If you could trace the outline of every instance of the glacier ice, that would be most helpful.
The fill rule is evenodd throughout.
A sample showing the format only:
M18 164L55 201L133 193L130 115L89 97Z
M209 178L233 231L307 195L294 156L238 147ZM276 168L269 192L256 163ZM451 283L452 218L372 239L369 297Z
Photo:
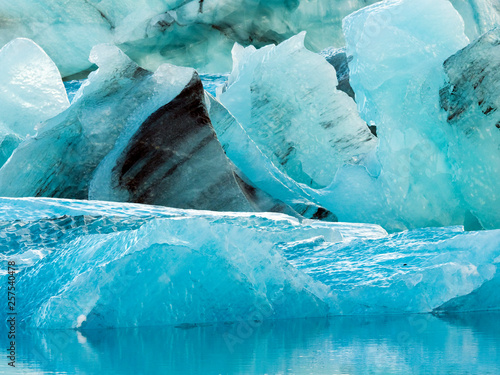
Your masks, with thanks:
M84 81L73 81L67 85L70 91L79 88L72 94L72 104L67 110L44 123L36 136L28 139L17 148L10 159L0 170L0 194L4 196L37 196L136 202L174 207L223 211L250 211L282 212L295 216L301 216L294 209L255 187L251 182L226 156L213 128L206 108L204 90L199 76L193 69L164 64L154 74L139 67L114 45L99 45L94 48L90 58L100 68ZM337 221L333 215L330 220Z
M0 209L3 218L0 242L3 257L7 255L24 267L17 277L18 298L23 300L22 319L28 326L47 328L76 328L81 322L87 328L136 326L170 324L190 324L207 322L240 320L252 313L265 314L266 318L324 316L329 307L321 298L321 286L291 266L275 248L274 244L320 237L335 242L342 238L339 231L322 223L299 223L296 219L278 214L222 214L199 211L187 211L139 205L40 199L1 199Z
M0 49L0 196L29 198L0 198L0 261L15 259L21 270L17 279L22 310L18 315L25 326L43 328L89 328L176 325L186 327L202 323L358 314L442 313L499 309L500 229L500 205L496 189L500 184L499 45L497 0L387 0L359 10L343 20L346 48L331 47L320 54L312 53L338 37L329 33L329 24L347 9L358 8L362 2L328 2L290 1L282 2L149 0L120 2L77 0L66 5L50 0L35 4L22 0L15 4L1 4L0 40L29 35L47 49L48 55L30 39L17 38ZM226 65L225 53L234 40L232 74L199 74L193 69L161 63L167 60L215 71ZM64 85L50 55L65 76L80 72ZM292 36L301 24L308 32ZM327 26L317 21L328 14ZM246 14L237 10L252 5ZM72 198L80 201L39 197ZM406 230L390 235L386 231Z
M500 196L498 190L500 183L500 110L500 100L498 96L500 89L500 29L497 28L487 33L467 47L445 61L444 66L448 78L447 83L440 92L441 106L447 110L449 129L449 155L453 168L453 176L459 188L467 207L484 228L496 228L500 226Z
M452 310L444 308L446 304L461 298L466 301L483 289L487 289L490 284L498 284L498 274L497 270L500 253L500 230L476 232L464 232L462 227L446 227L418 229L369 240L364 239L332 244L316 243L312 240L283 245L285 256L293 265L316 280L330 287L333 294L330 303L331 313L340 315L417 313ZM455 310L470 311L479 311L500 308L491 303L492 298L498 300L496 290L484 303L455 305Z
M311 57L303 47L301 36L297 36L276 47L270 46L261 49L236 47L233 52L235 63L227 84L218 93L218 99L237 120L216 130L227 153L252 181L263 190L289 204L292 199L307 200L330 211L342 221L377 223L392 231L419 227L463 224L470 218L489 228L496 228L475 214L479 210L465 203L460 185L468 183L456 179L456 164L447 149L457 138L449 132L445 114L440 105L440 91L446 80L443 64L446 59L468 44L462 19L450 2L443 0L437 2L385 1L360 10L343 20L348 48L324 50L323 55L338 71ZM359 120L352 100L337 90L342 90L355 96L361 116L379 140L376 153L372 152L377 141L360 152L341 154L346 151L339 139L358 145L362 138L348 132L363 129L364 134L369 131L365 123ZM311 130L314 122L324 123L321 118L315 121L315 117L332 115L317 106L336 107L324 97L333 98L332 91L342 97L340 109L335 115L345 121L346 134L335 128L330 136L327 129ZM318 140L330 141L340 150L337 159L320 146ZM294 65L303 66L306 84L295 75ZM313 94L305 96L300 90L309 85L316 87ZM275 166L293 180L288 180L275 171ZM244 161L250 149L253 161ZM495 199L483 199L485 207ZM331 94L324 93L317 87L325 87ZM284 76L294 75L293 84ZM301 94L307 99L296 103ZM315 146L312 152L308 147L309 142ZM314 76L319 83L308 77L308 73ZM487 163L492 170L497 163ZM461 155L466 163L470 156ZM300 56L299 62L293 59L295 55Z
M196 73L190 72L192 76L181 92L169 102L158 109L142 122L138 121L119 138L115 147L105 158L97 168L90 184L89 199L135 202L185 208L237 211L254 211L237 182L234 169L224 153L217 139L204 105L204 91L199 77ZM219 194L222 189L224 194Z
M498 183L497 105L494 101L496 89L496 50L491 31L489 45L484 37L472 45L484 45L485 52L479 53L478 46L456 53L469 44L462 17L448 0L435 1L385 1L357 11L344 20L347 49L327 49L321 53L336 69L336 80L331 67L328 74L331 91L336 87L355 98L362 118L379 141L376 151L365 150L363 155L337 162L319 147L318 136L310 130L314 116L307 113L308 108L323 116L318 103L333 108L322 96L314 97L314 105L306 101L296 103L298 87L308 87L295 77L293 83L279 75L290 75L295 60L288 55L300 54L304 69L319 78L319 70L306 55L298 35L277 47L270 46L260 49L236 47L233 52L235 64L226 86L218 89L218 98L235 119L212 122L227 154L256 186L290 205L292 201L310 202L329 211L341 221L379 223L392 232L412 228L466 224L466 228L499 228L496 187ZM457 126L448 121L447 106L456 106L450 111L462 111L463 102L479 103L483 111L473 107L461 117L462 125ZM447 74L450 69L469 76L459 82L468 87L470 81L477 82L478 90L471 90L456 84ZM306 143L308 136L312 137L316 153L307 151L301 154L299 147ZM293 128L295 121L308 131L307 137ZM299 140L289 141L286 131L301 135ZM310 171L304 161L312 159L315 170ZM350 113L352 101L338 113ZM487 81L481 72L486 67L491 73ZM333 137L343 137L336 128ZM475 129L483 122L484 131ZM352 142L357 142L356 137L346 136ZM294 164L286 165L293 159L299 160ZM281 70L273 68L274 61ZM316 88L315 95L322 92ZM316 173L320 178L311 178Z
M419 227L475 223L474 227L499 228L498 201L494 186L498 186L498 132L494 130L497 119L488 103L496 99L496 78L494 74L482 84L484 75L482 71L487 66L495 72L495 49L492 33L449 58L468 44L461 18L448 1L395 2L387 1L366 8L351 15L344 20L348 54L352 56L350 66L350 82L354 90L361 115L366 122L376 125L380 143L377 150L378 169L365 171L357 166L348 166L338 173L326 197L331 198L330 203L320 202L344 221L376 222L391 230ZM465 103L481 103L486 115L472 106L468 112L458 116ZM478 90L469 89L468 81L478 82ZM467 129L476 129L480 123L484 130L476 130L476 139ZM364 207L362 211L353 207Z
M343 221L376 222L391 230L420 227L463 224L466 209L462 206L461 197L454 184L451 165L446 152L448 140L445 125L445 116L439 105L439 91L445 80L443 62L450 56L468 44L461 17L448 1L420 1L384 1L358 11L344 19L344 31L347 42L347 54L353 58L349 63L350 79L361 116L367 123L376 126L379 143L375 161L367 168L360 166L347 166L337 174L334 182L323 195L329 203L322 201L323 205L331 210Z
M155 70L161 64L167 62L179 65L195 67L205 72L219 73L229 71L231 64L229 53L234 42L261 45L280 42L305 29L309 31L309 46L317 51L332 45L342 45L343 36L338 26L342 18L354 10L373 2L373 0L339 1L324 0L312 2L303 0L260 2L249 0L181 0L101 1L74 0L70 2L20 0L15 3L0 2L0 12L4 21L0 25L0 46L17 37L27 37L39 44L55 61L63 76L68 76L93 68L87 58L93 46L104 43L115 44L147 70Z
M273 197L277 197L304 217L329 221L337 221L337 217L331 212L320 206L310 193L311 189L306 186L299 184L279 170L262 152L245 131L241 125L224 106L207 92L206 101L210 117L218 138L226 154L237 167L251 182L257 188Z
M92 74L76 95L70 107L65 111L45 122L36 136L28 139L17 148L10 159L0 170L0 196L50 196L83 199L88 198L88 184L95 169L104 157L113 147L116 140L128 123L144 120L161 105L167 103L181 91L190 79L193 71L189 69L165 66L153 74L140 68L117 48L113 46L99 45L92 50L90 60L99 66L98 70Z
M324 187L331 183L338 168L347 162L374 149L376 145L376 140L358 114L354 101L346 94L336 89L338 83L335 70L324 58L304 48L305 33L301 33L276 46L270 45L257 50L253 47L244 48L236 44L233 50L234 67L227 84L217 97L238 121L259 148L278 168L297 181L313 187Z
M56 63L64 77L93 68L87 58L93 46L103 43L111 43L117 45L144 68L151 70L166 62L184 66L191 66L205 72L219 73L229 71L231 64L228 54L234 42L246 45L252 44L260 47L270 43L279 43L303 30L308 31L307 46L316 52L330 46L341 47L344 43L343 36L338 26L343 17L360 8L376 2L375 0L358 0L352 1L334 0L309 1L305 0L256 2L249 0L188 0L94 1L76 0L64 3L53 0L36 1L20 0L14 4L6 2L0 3L0 12L4 21L0 25L0 46L17 37L30 38L40 45ZM498 0L450 0L464 18L468 37L475 38L500 23Z
M453 5L460 13L464 21L466 34L470 39L474 39L496 27L500 26L500 2L497 0L450 0Z
M57 67L42 49L31 40L19 38L11 41L0 49L0 166L2 166L22 140L28 135L34 135L38 124L58 114L70 105Z
M262 210L267 211L286 210L286 207L263 195L245 181L246 179L234 166L226 156L217 138L206 109L203 86L197 73L190 71L192 77L179 94L166 104L157 109L143 121L137 121L118 138L115 146L95 170L89 189L89 199L145 203L173 207L225 211L249 211ZM266 207L261 207L267 199Z
M133 204L77 201L40 198L0 198L0 213L3 219L0 225L0 257L15 259L21 269L17 277L18 298L24 302L19 318L27 326L45 328L91 328L175 324L179 325L240 320L251 316L259 319L358 314L442 311L443 307L460 297L468 298L495 281L500 250L500 230L465 233L461 227L419 229L388 236L383 229L375 225L332 223L305 220L301 223L296 219L280 214L224 213L185 210ZM468 309L498 308L485 301Z

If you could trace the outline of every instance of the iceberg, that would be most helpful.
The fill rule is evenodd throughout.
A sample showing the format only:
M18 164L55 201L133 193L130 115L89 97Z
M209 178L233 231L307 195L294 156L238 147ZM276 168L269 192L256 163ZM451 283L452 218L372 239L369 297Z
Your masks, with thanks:
M471 39L475 39L494 28L500 25L500 3L496 0L450 0L453 5L460 13L464 21L466 34Z
M337 175L321 203L336 214L341 221L375 222L392 231L410 228L464 224L468 228L498 228L500 224L498 213L498 197L492 186L498 186L498 133L495 127L499 119L495 113L498 82L496 64L498 31L492 31L462 50L469 42L463 31L463 21L448 1L429 2L387 1L358 11L345 19L344 28L348 45L350 79L362 118L369 123L375 125L380 143L376 154L379 167L371 170L347 165ZM492 72L485 75L483 69Z
M359 162L355 157L368 153L374 149L377 143L376 139L359 116L354 101L346 94L336 89L338 84L335 69L321 56L308 50L304 46L305 33L301 33L276 46L270 45L257 50L253 47L245 48L237 44L233 49L233 70L224 89L219 91L217 98L233 115L264 154L283 172L296 181L314 188L325 187L331 183L337 170L344 164L352 160Z
M237 170L225 154L213 128L205 104L205 96L201 80L196 72L187 70L192 75L189 81L178 95L166 104L154 111L144 122L138 121L124 131L117 141L115 146L95 170L89 188L89 199L142 203L182 208L205 209L220 211L284 211L290 213L294 211L254 188L243 174Z
M70 105L57 67L42 49L32 41L24 38L19 38L11 41L0 49L0 168L5 162L15 149L27 135L34 135L38 124L45 121L66 109Z
M448 150L453 168L453 176L459 187L466 206L484 228L500 228L500 198L497 187L500 186L500 110L500 101L498 97L500 90L500 29L496 28L483 36L445 61L444 66L448 79L440 93L441 105L447 112L448 129L450 142Z
M42 124L38 133L21 144L0 171L0 195L13 197L33 196L134 202L184 208L224 211L253 211L281 212L300 217L302 212L311 217L316 214L299 205L299 213L289 206L260 190L227 158L212 126L206 106L204 90L199 76L195 70L166 64L159 67L155 73L144 70L134 63L117 46L99 45L94 48L90 58L100 68L84 81L73 81L67 85L73 99L71 106L65 111ZM323 211L321 217L336 222L335 216Z
M64 77L87 71L94 66L87 59L91 50L95 45L107 43L116 45L143 67L153 71L166 62L178 65L194 67L203 72L218 73L228 72L231 65L229 53L234 42L261 46L271 43L279 43L305 29L311 33L308 42L309 46L318 51L331 45L343 45L343 36L338 26L344 16L370 3L375 0L337 1L324 0L313 2L303 0L259 2L248 0L219 0L215 1L183 0L100 1L94 0L75 0L70 2L20 0L14 4L6 2L0 3L0 13L3 21L0 25L0 46L17 37L30 38L40 45L56 63Z
M446 128L445 116L439 105L439 94L446 76L442 65L447 58L468 44L462 18L449 1L425 1L384 1L358 11L344 19L344 31L347 43L347 55L352 56L349 66L350 83L356 95L356 100L361 117L369 124L376 127L379 143L375 158L364 166L348 165L338 172L333 183L323 193L324 199L321 203L337 215L341 221L375 222L392 231L413 228L463 224L466 211L459 192L453 180L453 169L447 154L449 140Z
M210 117L218 138L226 154L236 166L249 180L253 186L275 198L279 197L279 200L288 205L303 217L328 221L337 221L337 216L318 204L311 194L311 189L306 186L299 184L279 170L262 152L245 131L241 125L223 105L210 94L206 92L206 101Z
M233 51L234 67L226 85L218 89L217 98L234 119L213 124L226 153L254 184L272 196L291 205L293 200L310 202L332 213L341 221L378 223L392 232L412 228L465 224L466 228L499 228L495 210L487 211L486 207L496 207L496 193L490 187L497 185L496 134L483 136L491 140L491 148L483 148L475 157L459 151L464 137L451 131L442 102L447 78L445 60L469 44L462 18L449 1L443 0L438 2L386 1L359 10L344 20L347 49L329 49L321 52L332 67L304 48L302 34L279 45L260 48L235 46ZM481 160L485 191L475 191L482 183L479 176L460 167L464 163L472 168ZM494 93L496 76L492 73L485 85ZM497 121L491 109L488 113L490 134ZM324 128L326 119L339 126ZM287 77L291 75L295 78L292 85ZM351 98L356 98L358 113Z
M45 122L36 136L28 139L19 146L8 161L0 170L0 196L39 196L68 197L85 200L88 196L88 186L94 171L101 161L112 149L116 140L129 123L141 123L158 108L175 97L189 81L193 73L191 69L164 66L154 74L140 68L116 47L104 45L95 46L89 59L99 67L81 88L68 109Z
M104 159L96 170L89 187L89 199L99 200L124 201L186 208L239 211L254 211L237 182L234 169L224 153L217 139L204 105L204 91L198 74L190 70L191 77L189 81L177 96L154 112L143 122L138 121L119 138L115 147ZM219 193L224 189L224 195Z
M461 227L419 229L389 236L377 225L333 223L296 219L282 214L242 213L223 213L185 210L125 203L75 201L43 198L0 198L0 260L15 260L19 270L17 277L18 299L24 303L18 318L25 326L43 328L75 328L82 329L166 325L191 326L204 323L357 314L386 314L416 312L437 312L449 303L456 303L460 297L467 299L496 282L497 266L500 255L500 230L465 233ZM497 309L490 300L474 305L472 310ZM3 269L0 278L8 277Z
M17 276L18 299L24 302L19 318L26 326L44 328L92 328L146 326L170 324L191 324L243 320L250 314L256 314L254 319L317 316L327 315L328 306L322 299L321 286L291 266L276 249L275 244L318 237L333 241L341 241L340 231L323 223L300 223L297 219L278 214L236 214L181 210L142 205L26 198L22 199L0 199L0 209L2 216L0 244L2 258L14 259L22 271Z

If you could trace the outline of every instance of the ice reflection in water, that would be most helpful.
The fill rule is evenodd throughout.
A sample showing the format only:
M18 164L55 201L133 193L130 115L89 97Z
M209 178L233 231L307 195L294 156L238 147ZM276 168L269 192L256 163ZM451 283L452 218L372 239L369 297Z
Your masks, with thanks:
M18 369L30 374L40 373L97 374L352 374L500 374L500 313L478 313L439 317L428 315L370 317L334 317L327 319L311 319L265 322L255 322L185 328L166 327L160 328L120 329L80 332L71 330L61 331L29 331L18 337ZM1 361L0 372L7 372L6 362Z

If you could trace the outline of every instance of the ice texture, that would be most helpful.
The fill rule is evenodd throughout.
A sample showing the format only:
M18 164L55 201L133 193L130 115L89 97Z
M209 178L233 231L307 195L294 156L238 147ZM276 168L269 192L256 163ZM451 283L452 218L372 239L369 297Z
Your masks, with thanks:
M321 203L336 214L341 221L375 222L392 231L410 228L463 224L466 209L461 206L460 194L453 182L453 170L447 155L448 140L444 114L439 105L439 92L445 79L443 63L447 58L468 44L462 19L451 3L445 0L403 1L380 2L356 12L344 19L344 31L347 43L347 54L353 58L349 63L350 83L356 95L356 100L362 118L370 125L375 126L379 141L376 156L363 166L348 165L338 172L332 185L322 192L325 200Z
M301 33L276 46L270 45L257 50L253 47L245 48L237 44L233 49L233 70L225 87L217 97L238 121L264 154L281 170L296 181L318 188L330 184L338 168L358 156L369 152L375 148L376 140L358 114L354 101L346 94L336 89L338 83L335 70L324 58L304 48L305 33Z
M338 26L344 16L374 1L370 0L342 1L323 0L313 2L304 0L255 2L251 0L163 0L117 1L75 0L68 2L52 0L20 0L15 3L0 2L0 12L3 21L0 25L0 46L17 37L27 37L39 44L55 61L64 77L92 68L87 58L93 46L104 43L116 44L144 68L155 70L161 64L167 62L179 65L194 67L204 72L218 73L227 72L231 65L229 53L234 42L261 46L271 43L279 43L305 29L309 31L308 45L317 51L332 45L342 46L343 36Z
M265 156L245 131L241 125L223 105L207 92L206 99L210 117L218 138L226 154L236 166L251 182L251 184L261 191L266 193L273 197L277 197L292 208L299 214L307 218L319 219L329 221L337 221L337 217L331 212L318 204L309 192L313 190L306 186L299 184L281 171Z
M460 12L465 24L465 32L470 39L475 39L484 33L500 25L500 2L497 0L451 0L451 2L456 9Z
M90 59L100 68L84 81L74 81L72 85L79 86L78 91L72 95L72 104L66 111L44 123L38 134L22 143L9 161L0 171L0 194L4 196L36 196L120 201L162 205L173 207L227 211L260 211L283 212L296 216L301 216L287 205L258 190L228 159L218 141L207 112L203 87L199 76L193 69L164 64L153 73L141 68L133 62L117 47L108 44L94 47Z
M65 77L84 71L92 67L87 58L93 46L103 43L116 44L144 68L154 71L161 64L167 62L178 65L194 67L204 72L218 73L227 72L231 66L229 53L234 42L261 47L270 43L279 43L303 30L308 31L307 46L316 52L330 46L341 47L344 43L344 38L338 26L342 18L356 10L375 2L375 0L331 0L309 1L305 0L257 2L249 0L185 0L95 1L75 0L65 3L54 0L20 0L15 3L1 2L0 13L4 21L0 25L0 46L17 37L30 38L40 45L53 59ZM475 38L497 25L500 18L498 0L451 0L464 19L468 37Z
M0 170L0 196L46 196L84 199L88 198L88 185L95 169L104 157L113 147L116 140L125 128L142 122L158 108L173 99L185 86L194 74L192 69L164 65L154 74L140 68L134 63L120 50L114 46L100 45L93 49L89 59L99 67L82 86L68 109L44 123L36 136L28 139L19 146L8 161Z
M441 106L447 110L450 142L448 150L453 168L453 177L459 187L466 206L484 228L500 228L500 196L498 190L500 183L500 100L498 95L500 91L500 29L497 28L487 33L467 47L445 61L444 67L448 78L446 86L440 92Z
M291 209L258 191L246 181L246 177L237 170L225 154L213 128L205 104L205 96L202 84L198 74L194 72L190 80L179 94L169 102L158 109L142 122L138 121L122 133L113 149L98 166L90 183L89 199L144 203L182 208L205 209L220 211L281 211L292 213Z
M350 63L350 82L355 92L359 110L364 120L375 126L380 142L373 170L349 165L337 173L335 181L324 195L331 203L320 202L336 214L341 221L375 222L390 230L459 224L472 228L500 228L498 197L494 187L498 185L498 116L495 111L498 88L498 48L495 44L498 38L498 31L492 31L463 50L468 43L460 16L448 1L385 1L356 12L344 20L348 56L352 56Z
M305 220L301 224L297 219L281 214L224 213L185 210L133 204L77 201L40 198L0 199L0 257L15 260L21 270L17 276L18 299L23 305L18 318L25 325L42 328L99 328L173 324L184 326L210 322L225 322L246 319L261 319L361 314L381 314L442 311L447 303L467 310L499 309L492 301L497 292L489 286L496 283L497 265L500 258L500 230L465 233L461 227L419 229L390 236L381 228L375 225L332 223ZM487 288L494 294L487 300L457 306L459 299L469 300Z
M28 135L34 135L38 124L58 114L70 105L58 70L54 63L40 47L30 40L22 38L18 38L11 41L0 49L0 168L20 142Z
M291 217L275 214L226 214L198 211L187 211L139 205L35 199L2 199L0 206L3 220L0 240L1 256L16 260L23 270L17 276L18 297L24 307L19 318L28 326L44 328L84 328L146 326L168 324L190 324L241 320L253 313L256 319L319 316L327 315L328 305L321 299L325 291L322 286L290 265L277 249L276 244L319 237L335 242L342 239L339 230L322 223L301 223Z
M323 241L306 241L282 246L286 258L300 270L331 288L332 296L330 303L331 313L342 315L420 313L449 310L444 305L453 303L456 310L467 311L498 310L500 306L491 301L499 301L497 292L490 286L498 284L498 263L500 259L500 230L476 232L464 232L462 227L446 227L417 229L375 239L357 239L334 244L329 244ZM492 293L484 300L475 299L476 304L466 303L479 293L485 297L488 292ZM460 300L465 302L459 305Z

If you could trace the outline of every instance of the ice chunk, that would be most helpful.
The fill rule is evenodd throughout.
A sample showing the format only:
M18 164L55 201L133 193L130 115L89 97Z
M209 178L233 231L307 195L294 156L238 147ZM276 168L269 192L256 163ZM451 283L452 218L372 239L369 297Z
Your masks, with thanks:
M87 58L93 46L104 43L113 43L123 50L144 68L151 70L166 62L184 66L191 66L206 72L216 73L227 72L231 65L229 53L234 42L261 46L271 43L279 43L303 30L310 31L308 45L318 51L330 45L343 45L343 38L339 25L342 18L354 10L373 2L375 0L337 1L325 0L312 2L304 0L261 2L250 0L148 0L128 1L104 0L100 1L74 0L62 3L54 0L20 0L15 3L0 2L0 13L3 21L0 25L0 46L19 36L31 38L41 46L54 60L65 77L92 68Z
M466 34L471 39L476 39L481 35L497 26L500 26L500 2L497 0L450 0L454 6L460 13L464 21Z
M457 298L473 294L462 298L470 300L475 293L484 296L491 293L485 300L473 299L478 303L474 306L468 305L468 311L479 311L487 309L499 309L498 303L495 307L491 302L499 300L497 291L491 287L498 284L497 267L500 254L500 230L477 232L464 232L462 227L449 227L447 228L428 228L404 232L387 237L369 240L353 240L329 245L322 241L315 242L307 241L286 244L281 247L289 261L300 270L331 288L333 297L330 301L331 313L342 315L412 313L432 312L451 300L450 305L457 306Z
M42 49L32 41L24 38L19 38L11 41L0 49L0 165L1 167L17 146L28 134L34 135L38 124L58 114L70 105L57 67Z
M115 46L101 45L92 49L91 60L100 67L78 89L68 110L46 122L38 135L22 144L9 161L0 171L0 194L7 196L39 196L136 202L184 208L208 209L222 211L263 211L282 212L295 216L301 216L290 207L256 188L227 158L217 138L206 109L204 91L199 76L193 69L164 64L153 73L140 68ZM4 149L11 149L7 143Z
M466 209L461 206L460 195L453 182L453 171L447 156L448 141L443 114L439 106L439 91L445 79L442 63L451 55L468 44L462 19L449 1L444 0L400 1L384 1L363 9L344 19L344 31L347 42L347 54L353 58L350 64L350 82L356 94L356 101L362 117L368 123L375 126L380 143L377 151L378 167L375 162L366 168L348 166L339 172L334 183L323 196L331 202L322 202L324 206L336 213L341 221L376 222L391 230L420 227L463 224ZM364 182L351 184L352 181Z
M120 136L114 148L99 165L90 184L89 199L145 203L172 207L231 211L280 210L269 197L269 205L263 209L262 204L265 197L257 197L259 192L245 182L245 177L239 175L234 166L226 156L216 136L205 106L203 86L197 72L191 72L192 76L190 80L179 94L169 102L158 109L142 122L138 121Z
M338 230L323 223L299 223L296 219L276 214L225 214L179 210L139 205L31 199L16 200L1 198L0 210L7 220L0 224L0 242L1 254L15 260L23 270L17 276L18 298L22 298L24 306L18 318L29 326L44 328L88 328L224 322L247 319L251 313L258 319L325 316L329 306L321 299L325 289L310 278L294 269L279 252L274 244L320 237L328 241L338 241L342 238Z
M332 221L337 221L337 217L332 213L317 204L310 193L311 189L299 184L279 170L260 150L257 145L253 142L239 123L220 102L207 93L207 104L212 123L224 150L227 155L250 181L252 185L287 204L304 217Z
M479 221L483 228L500 228L500 196L498 190L500 183L500 100L498 96L500 90L500 29L496 28L447 60L444 65L448 78L447 84L441 91L441 105L448 111L449 155L453 166L454 178L460 190L466 205L471 212Z
M281 170L295 180L313 187L324 187L331 182L338 168L358 155L366 153L375 147L376 141L365 124L358 115L354 101L344 93L335 89L338 83L335 70L324 58L305 49L304 44L305 33L301 33L277 46L268 46L258 50L253 47L244 48L236 44L233 50L234 67L225 90L217 97L235 117L264 154Z
M15 260L20 270L17 277L17 294L24 304L17 317L28 326L44 328L93 328L172 324L185 325L209 322L223 322L253 318L264 319L321 316L329 314L377 314L437 311L448 303L456 305L457 298L467 298L487 290L493 295L477 304L473 309L498 308L493 305L498 261L500 257L500 230L465 233L461 227L419 229L390 236L377 225L330 223L305 220L301 223L295 219L281 214L223 213L184 210L132 204L29 198L18 199L0 198L0 260ZM7 276L6 270L0 270L0 280Z
M150 115L163 105L169 102L182 91L193 75L192 69L163 66L153 74L139 67L117 48L113 46L101 45L93 48L90 60L100 67L96 72L92 73L86 83L82 86L68 109L45 123L36 137L28 139L18 147L10 159L0 170L0 196L46 196L84 199L88 198L88 185L95 169L104 157L113 147L117 138L127 126L143 123Z

